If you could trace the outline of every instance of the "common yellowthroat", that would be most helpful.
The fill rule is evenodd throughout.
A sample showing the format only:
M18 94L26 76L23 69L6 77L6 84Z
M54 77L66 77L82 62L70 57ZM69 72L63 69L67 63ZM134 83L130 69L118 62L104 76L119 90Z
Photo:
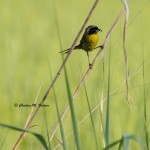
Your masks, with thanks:
M94 50L97 44L99 39L98 34L99 31L103 31L96 26L92 25L91 25L86 28L81 40L80 39L80 44L74 47L74 50L79 49L81 49L87 52L87 53L88 58L89 66L91 65L89 61L89 52L93 50L93 48ZM64 50L59 53L61 53L65 54L69 52L70 48L65 50Z

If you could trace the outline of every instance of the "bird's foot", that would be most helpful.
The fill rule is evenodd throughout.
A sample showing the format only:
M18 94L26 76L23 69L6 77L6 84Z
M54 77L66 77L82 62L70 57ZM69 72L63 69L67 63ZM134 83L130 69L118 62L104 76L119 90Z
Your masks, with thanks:
M93 64L90 64L89 62L89 68L92 69L93 68Z
M103 50L104 49L104 45L100 45L99 47Z

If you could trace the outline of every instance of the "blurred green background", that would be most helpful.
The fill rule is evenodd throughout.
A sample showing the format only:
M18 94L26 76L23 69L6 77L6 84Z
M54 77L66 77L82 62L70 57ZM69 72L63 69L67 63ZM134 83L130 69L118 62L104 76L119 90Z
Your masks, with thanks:
M85 1L76 0L72 1L68 0L63 1L41 0L1 0L0 3L0 90L0 122L16 126L23 128L31 109L32 108L24 108L14 107L14 103L21 104L32 104L37 94L40 84L43 84L37 102L38 104L51 82L50 72L55 76L62 62L62 58L59 53L60 49L59 38L61 39L62 48L65 49L70 47L85 19L93 3L93 0ZM120 138L124 132L136 135L143 138L145 133L144 129L143 106L144 97L143 92L145 87L145 94L147 102L147 108L150 108L150 71L149 67L150 63L150 40L149 36L150 30L150 22L149 18L150 10L150 3L146 0L139 1L133 0L129 2L130 15L129 18L129 24L126 35L126 45L131 79L129 89L130 95L133 105L133 111L130 110L125 98L125 84L119 85L125 81L125 65L123 51L122 36L124 21L124 17L120 20L111 36L111 40L108 41L105 56L105 80L104 97L107 97L108 71L108 61L111 50L110 81L110 94L118 89L117 94L110 97L110 143ZM99 45L102 44L112 23L118 15L123 6L121 1L101 0L89 21L87 25L96 25L104 31L98 35L100 36ZM85 72L88 66L87 57L85 51L76 51L71 54L66 66L72 94L73 93L82 77L81 72ZM98 104L101 98L102 88L102 70L101 55L99 57L88 77L85 81L92 110ZM94 137L90 121L90 117L79 126L79 131L82 149L95 149ZM10 130L4 128L0 128L0 149L12 149L20 134L21 133ZM60 112L62 112L68 103L64 74L63 72L54 86L55 88ZM88 109L84 89L82 87L74 103L77 121L78 122L88 114ZM51 92L45 102L49 107L45 108L49 130L51 130L57 120L57 117L53 92ZM41 133L46 139L46 132L44 118L44 108L41 109L31 125L38 125L31 130ZM40 144L32 135L27 135L20 145L18 149L42 149ZM98 108L93 115L95 125L99 144L99 149L103 148L102 141L100 112ZM71 131L71 122L69 112L63 121L66 136ZM68 148L73 150L75 146L72 134L67 140ZM58 143L56 138L60 139L60 134L58 128L54 139L51 144L54 148ZM136 142L131 143L131 149L141 150L140 146ZM143 82L143 61L146 59L144 66L145 72L145 86ZM97 52L96 50L89 54L91 62ZM57 27L56 18L58 22L59 30ZM103 118L105 124L105 112ZM149 120L150 115L147 111Z

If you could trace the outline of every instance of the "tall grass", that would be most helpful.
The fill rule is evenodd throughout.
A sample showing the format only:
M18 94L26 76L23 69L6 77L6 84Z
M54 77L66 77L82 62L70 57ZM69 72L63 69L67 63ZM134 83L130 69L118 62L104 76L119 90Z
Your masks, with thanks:
M109 144L110 132L109 134L110 130L109 127L110 129L110 69L111 55L111 49L109 52L109 62L108 66L109 64L108 69L108 79L107 94L107 99L106 112L106 116L105 131L105 140L106 142L105 141L107 147Z
M54 87L53 88L54 97L55 101L56 107L58 119L60 127L61 136L62 140L62 145L64 150L67 150L67 146L66 142L65 135L62 123L61 118L61 117L58 106L57 98ZM50 141L49 140L49 142L50 142Z
M39 134L32 131L22 129L22 128L11 126L13 125L1 124L0 125L1 127L8 128L16 131L23 132L25 131L26 132L31 134L36 137L39 141L44 147L46 150L48 150L48 148L45 140L43 136Z
M79 133L77 125L77 123L75 115L74 107L72 99L72 97L69 84L68 78L66 70L66 68L64 68L65 74L65 78L67 90L69 103L70 111L71 113L72 123L74 134L76 145L77 150L81 150L81 146L79 137Z
M90 115L91 125L92 123L92 127L94 134L94 138L96 139L94 139L96 147L97 150L98 150L98 140L97 139L95 126L94 121L92 114L92 112L89 100L88 93L84 82L84 87L87 101L89 111Z
M144 113L144 122L145 120L144 124L145 136L145 138L147 150L149 150L150 149L149 146L149 140L150 140L148 127L147 112L147 101L145 87L145 67L144 58L144 54L143 55L143 95L144 103L143 107ZM143 52L144 53L144 50Z

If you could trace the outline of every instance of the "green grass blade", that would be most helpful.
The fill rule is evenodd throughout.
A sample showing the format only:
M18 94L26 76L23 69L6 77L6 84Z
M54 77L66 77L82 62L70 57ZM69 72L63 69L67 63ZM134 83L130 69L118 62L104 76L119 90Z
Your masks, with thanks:
M61 116L59 112L58 104L56 95L54 87L53 86L53 90L55 102L57 113L59 123L60 127L61 136L63 145L63 149L66 150L67 150L67 146L65 136L63 127L62 122ZM60 34L59 25L58 21L57 14L54 2L53 3L53 7L55 18L56 25L57 29L58 38L60 49L62 49L61 38ZM51 75L51 79L52 79L52 75ZM51 71L50 73L51 74Z
M48 148L51 150L50 140L48 139L50 139L48 129L47 119L45 109L44 110L44 116L46 127L47 138L48 140L47 139L48 143Z
M20 128L12 126L6 124L0 123L0 126L3 127L11 129L16 131L23 132L24 132L24 131L33 135L37 138L44 147L46 150L49 150L47 146L46 142L43 136L39 134L32 131L21 129L23 128Z
M123 138L123 150L129 150L129 145L130 143L129 144L130 140L129 142L130 137L129 139L130 135L128 134L124 134L122 140Z
M61 139L62 137L63 149L66 150L67 150L67 146L64 132L62 123L61 116L59 112L58 104L56 95L54 87L53 86L53 90L55 102L57 112L58 120L60 125Z
M76 119L74 110L73 101L71 94L69 83L67 74L66 67L64 67L65 77L66 84L68 96L69 102L69 104L71 115L73 128L75 140L76 145L77 149L77 150L81 150L80 142L78 129Z
M140 138L134 135L126 134L124 134L123 137L123 144L127 144L124 142L127 140L132 140L140 144L140 145L143 150L147 150L147 149L143 140Z
M87 90L84 82L84 87L87 101L89 111L90 115L91 122L94 134L95 139L96 149L98 150L98 144L97 140L96 131L93 118L92 115L91 111L92 113L92 111L90 107L89 98L88 97Z
M103 150L108 150L113 147L117 145L117 144L121 142L122 139L118 140L114 142L113 142L104 148Z
M2 149L3 145L4 145L5 141L6 140L8 135L8 130L7 133L5 137L1 143L0 145L0 149Z
M149 144L149 135L147 127L148 122L147 119L147 102L146 98L145 85L145 71L144 58L144 53L143 55L143 86L144 84L143 88L144 100L144 116L145 124L144 122L145 134L145 139L147 147L148 150L150 149Z
M122 150L123 144L123 137L120 141L120 142L118 150Z
M146 146L142 139L134 135L126 134L124 134L121 139L118 140L106 146L103 150L108 150L113 147L117 145L118 143L119 145L119 146L118 150L122 150L123 147L123 150L128 150L129 148L129 140L132 140L136 142L140 145L142 150L147 150Z
M57 113L58 121L60 126L60 130L62 142L63 149L66 150L67 150L67 146L65 136L63 127L61 117L58 106L57 96L56 95L55 89L53 86L53 91L55 103ZM51 79L52 81L52 74L50 68L50 63L49 66L49 71Z
M109 145L109 130L110 122L109 124L110 110L110 63L111 49L109 52L109 59L108 74L108 84L107 95L107 99L106 114L106 124L105 127L106 125L105 130L105 134L106 146Z

